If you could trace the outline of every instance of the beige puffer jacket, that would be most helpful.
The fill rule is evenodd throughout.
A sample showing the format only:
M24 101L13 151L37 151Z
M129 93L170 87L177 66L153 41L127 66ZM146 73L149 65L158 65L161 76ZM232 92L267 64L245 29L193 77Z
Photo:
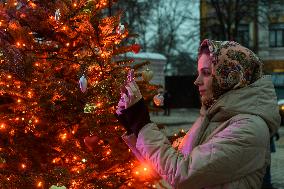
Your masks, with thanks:
M280 124L280 119L274 87L269 76L265 76L249 86L239 89L229 91L219 98L204 114L200 116L184 138L179 150L175 150L171 145L167 138L157 127L154 123L146 124L139 133L138 138L132 135L128 136L124 135L123 138L130 148L140 161L147 161L159 175L163 177L173 188L184 189L260 189L266 166L270 162L269 141L269 135L275 132Z

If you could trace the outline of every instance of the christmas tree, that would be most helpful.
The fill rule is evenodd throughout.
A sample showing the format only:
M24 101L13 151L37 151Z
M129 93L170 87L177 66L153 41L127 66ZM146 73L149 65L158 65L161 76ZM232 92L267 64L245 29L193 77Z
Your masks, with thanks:
M131 152L121 139L124 130L117 121L114 114L120 94L120 90L124 83L132 62L131 60L124 60L119 55L130 51L139 52L139 45L126 40L137 36L128 33L126 24L121 23L122 12L113 13L112 7L115 1L109 0L19 0L0 1L0 188L55 188L59 187L76 188L148 188L155 187L149 176L149 170L145 167L140 171ZM149 85L144 81L138 81L143 95L146 100L152 99L157 87ZM145 64L140 64L133 68L138 69ZM136 76L140 77L141 73L136 72Z

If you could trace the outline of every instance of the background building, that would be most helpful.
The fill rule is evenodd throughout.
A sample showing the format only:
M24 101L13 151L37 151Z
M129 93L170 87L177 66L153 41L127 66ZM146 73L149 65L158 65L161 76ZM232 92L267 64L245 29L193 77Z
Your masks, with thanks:
M254 51L264 61L264 72L272 75L278 97L279 98L284 97L284 5L284 0L252 0L248 1L242 0L225 1L211 0L200 0L200 33L201 39L208 38L215 40L234 40Z

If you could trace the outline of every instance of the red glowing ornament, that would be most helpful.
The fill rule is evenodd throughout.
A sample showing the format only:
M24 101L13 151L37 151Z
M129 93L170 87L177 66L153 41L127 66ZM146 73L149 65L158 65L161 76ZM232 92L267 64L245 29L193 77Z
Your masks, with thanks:
M133 44L131 48L132 48L132 50L135 54L139 53L139 52L141 48L142 47L138 44Z
M158 94L154 96L153 99L154 102L156 106L160 107L164 105L164 98L162 94Z
M93 149L97 144L98 146L98 142L99 138L97 136L93 135L92 136L88 136L84 138L84 142L87 147L90 151L93 151Z

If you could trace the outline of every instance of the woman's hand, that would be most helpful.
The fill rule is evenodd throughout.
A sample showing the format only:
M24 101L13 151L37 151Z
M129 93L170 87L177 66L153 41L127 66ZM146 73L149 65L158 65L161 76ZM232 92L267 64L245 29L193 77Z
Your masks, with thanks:
M120 115L122 110L126 109L132 106L139 101L142 97L141 93L138 86L137 85L135 81L132 81L125 86L126 92L122 92L121 94L121 98L120 98L116 112L119 116Z
M128 134L134 133L137 137L141 128L146 125L146 124L151 122L150 119L148 109L145 103L138 86L137 85L133 78L133 71L130 71L128 75L128 81L121 93L121 97L118 103L118 104L116 112L117 116L118 119L125 128L126 129Z
M134 79L134 70L130 70L127 76L127 83L121 91L121 97L118 104L116 112L119 116L120 115L122 110L126 109L132 106L139 101L142 97L140 90Z

